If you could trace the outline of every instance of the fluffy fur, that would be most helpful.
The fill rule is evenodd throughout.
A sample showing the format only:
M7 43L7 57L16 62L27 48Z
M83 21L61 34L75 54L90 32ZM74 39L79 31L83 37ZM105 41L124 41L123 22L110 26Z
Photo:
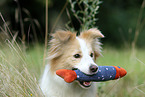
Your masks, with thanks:
M78 36L76 36L76 34L69 31L58 31L52 35L52 40L50 41L50 45L48 57L48 63L45 68L44 73L41 79L40 86L42 90L46 97L96 97L96 92L97 92L95 83L87 82L81 82L75 81L72 83L67 83L61 78L55 74L55 71L59 69L79 69L86 74L90 74L89 75L96 73L98 71L94 72L91 72L90 70L90 66L93 65L98 66L95 62L97 58L101 53L100 47L100 43L97 38L104 37L98 29L94 28L86 31L80 32L82 33Z

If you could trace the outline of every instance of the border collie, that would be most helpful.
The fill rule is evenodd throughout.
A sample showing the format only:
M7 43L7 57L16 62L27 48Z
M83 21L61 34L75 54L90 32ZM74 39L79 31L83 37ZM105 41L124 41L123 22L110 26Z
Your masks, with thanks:
M63 79L56 75L56 70L61 69L71 69L69 70L77 69L81 70L84 73L88 75L91 75L97 73L98 67L99 66L95 63L97 58L101 55L101 48L100 46L101 44L98 39L104 37L104 36L97 28L93 28L82 32L81 32L79 36L76 36L76 33L73 33L69 31L55 31L57 32L52 35L52 38L49 44L50 44L50 46L48 56L48 63L45 67L43 75L40 82L40 86L43 92L46 97L96 97L97 93L96 86L96 84L92 82L79 81L75 81L71 83L66 83Z

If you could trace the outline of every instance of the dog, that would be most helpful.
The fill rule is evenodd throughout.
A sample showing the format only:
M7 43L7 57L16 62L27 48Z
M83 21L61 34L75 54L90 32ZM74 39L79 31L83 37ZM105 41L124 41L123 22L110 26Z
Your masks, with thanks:
M71 83L66 83L63 79L56 75L56 70L61 69L68 69L73 70L78 69L82 71L84 73L88 75L91 75L97 73L98 69L98 65L95 63L97 58L101 55L101 44L98 39L98 38L102 38L105 36L96 28L91 28L91 29L81 32L80 35L76 36L76 33L73 33L69 31L65 31L61 30L55 32L57 33L52 34L52 38L49 43L50 45L49 51L47 59L48 59L48 63L45 67L43 75L40 82L40 86L43 92L46 97L96 97L97 92L96 88L97 90L96 84L92 82L76 81L75 81Z

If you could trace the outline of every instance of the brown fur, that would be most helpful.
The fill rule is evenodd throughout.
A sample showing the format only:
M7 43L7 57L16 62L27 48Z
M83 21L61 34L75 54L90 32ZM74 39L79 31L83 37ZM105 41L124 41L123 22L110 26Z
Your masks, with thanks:
M53 35L53 39L50 41L51 47L49 51L49 56L53 56L56 52L57 53L52 59L50 62L51 66L51 71L54 71L58 69L66 68L70 67L70 64L73 65L71 61L71 63L68 63L70 62L68 61L73 59L69 59L71 54L67 54L72 52L71 50L77 49L79 48L79 44L76 39L76 34L69 31L58 31L54 34ZM61 64L61 65L58 64L62 63Z
M70 84L68 84L61 79L60 77L55 74L56 70L61 69L74 69L72 68L78 69L82 72L86 74L93 74L97 72L92 72L90 68L92 65L99 66L94 62L96 62L96 58L101 54L101 49L99 40L96 38L102 37L104 37L103 36L98 29L90 29L86 31L84 31L81 33L82 34L76 37L76 34L69 31L58 31L51 36L53 36L50 42L50 46L48 56L48 63L45 68L43 76L41 80L41 86L42 90L47 97L55 96L56 97L95 97L96 95L96 87L95 83L91 82L85 82L75 81Z
M56 71L58 69L73 69L70 67L72 67L81 60L77 59L79 60L72 59L74 58L72 56L76 53L81 53L80 48L80 46L77 39L76 38L76 33L73 33L69 31L57 31L56 33L52 35L53 37L53 38L50 42L50 46L51 46L49 50L49 57L48 57L50 61L51 67L51 71ZM100 33L100 31L96 29L90 29L87 31L82 32L80 36L77 36L85 40L89 48L90 46L92 50L92 52L94 53L95 61L96 59L100 54L100 43L97 38L102 37L104 36Z
M101 44L97 38L103 38L104 36L97 28L93 28L91 29L90 29L81 33L80 38L82 38L87 42L85 43L91 44L91 46L94 52L95 56L95 62L98 56L99 57L101 55L100 50L101 46L100 48L100 44Z

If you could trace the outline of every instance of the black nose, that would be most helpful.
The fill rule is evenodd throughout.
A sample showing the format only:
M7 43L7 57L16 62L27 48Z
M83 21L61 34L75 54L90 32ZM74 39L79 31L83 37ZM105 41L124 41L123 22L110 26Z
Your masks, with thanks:
M91 65L90 68L91 73L92 72L96 72L98 70L98 66L94 65Z

